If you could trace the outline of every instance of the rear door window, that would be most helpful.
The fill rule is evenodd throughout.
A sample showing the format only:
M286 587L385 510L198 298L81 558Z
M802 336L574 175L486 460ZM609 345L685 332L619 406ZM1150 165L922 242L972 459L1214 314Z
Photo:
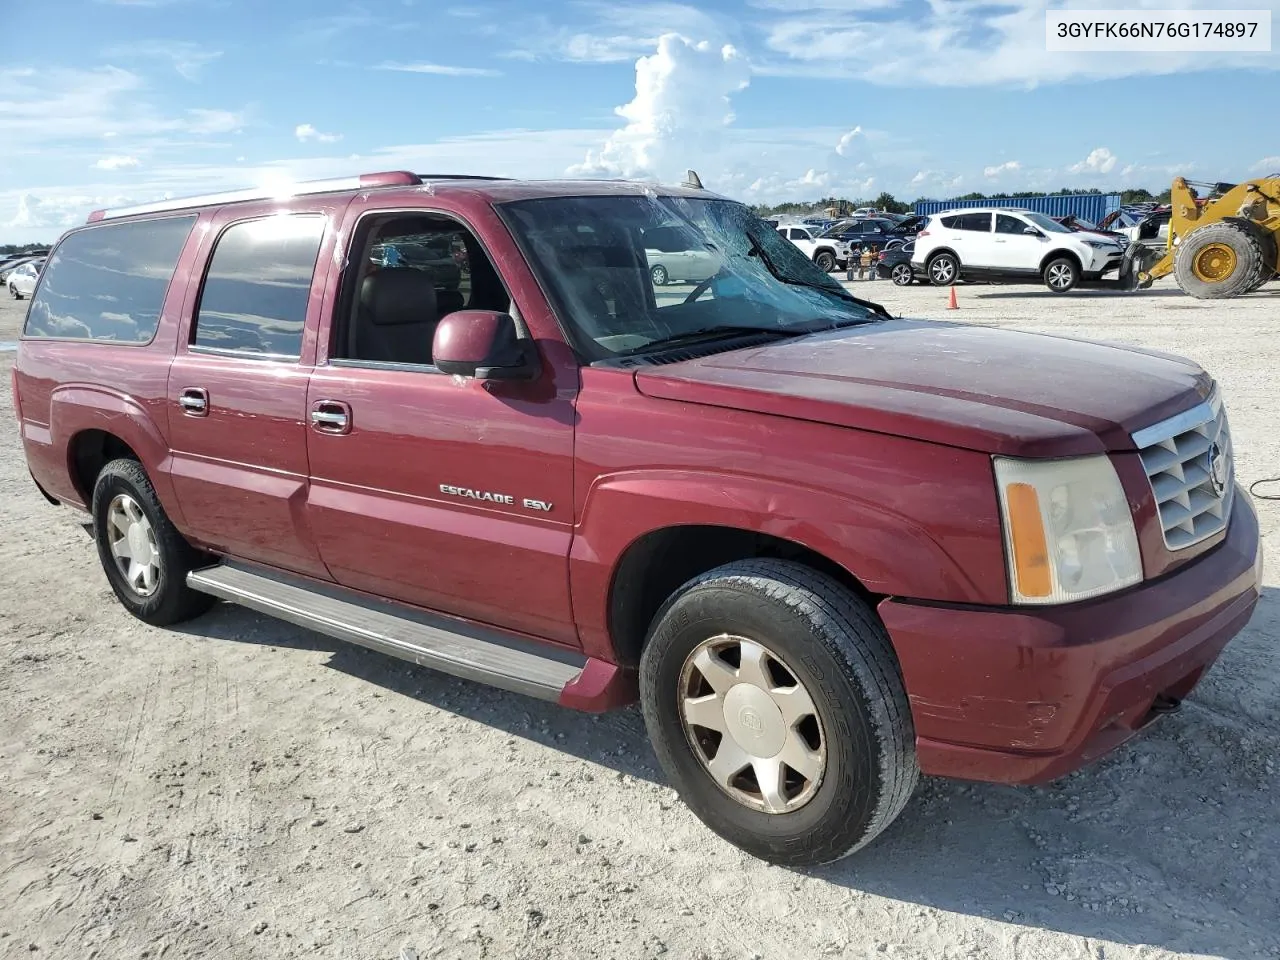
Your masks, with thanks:
M213 252L196 313L193 345L197 348L281 358L299 358L309 298L319 250L326 223L324 216L308 214L274 216L232 224L222 233Z
M992 217L991 213L972 213L960 215L957 219L957 229L975 232L990 232Z
M155 335L165 297L179 257L197 219L193 216L102 224L72 233L62 241L43 269L44 278L28 313L24 334L29 337L65 338L141 344L149 342Z

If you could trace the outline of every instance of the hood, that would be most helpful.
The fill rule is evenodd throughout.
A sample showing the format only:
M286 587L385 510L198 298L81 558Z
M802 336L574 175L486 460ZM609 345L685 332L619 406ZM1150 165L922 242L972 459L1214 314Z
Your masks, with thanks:
M930 321L893 320L638 370L635 384L647 396L772 414L1013 456L1052 457L1135 449L1129 434L1192 406L1208 395L1211 378L1197 365L1185 359L1127 347L985 327Z
M1075 236L1082 240L1089 240L1100 241L1115 244L1119 239L1117 234L1113 233L1098 231L1076 231Z

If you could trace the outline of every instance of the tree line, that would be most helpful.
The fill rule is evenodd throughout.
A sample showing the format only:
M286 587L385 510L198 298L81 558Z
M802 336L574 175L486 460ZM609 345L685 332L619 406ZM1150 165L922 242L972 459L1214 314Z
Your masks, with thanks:
M889 192L883 192L874 199L856 199L827 197L811 202L787 202L770 205L756 205L751 208L758 216L768 216L780 214L803 214L816 210L835 209L837 216L847 216L857 208L872 207L880 211L895 213L910 213L914 208L914 203L909 204L898 200ZM1170 198L1170 189L1155 195L1141 187L1119 191L1122 204L1151 202L1168 203ZM1021 191L1011 193L989 194L971 192L952 199L964 201L1015 198L1027 198L1046 195L1041 191ZM1096 188L1082 189L1062 188L1053 195L1078 195L1101 194L1105 192ZM933 199L923 197L914 202Z
M31 251L41 251L49 249L49 244L30 243L25 244L8 244L0 245L0 256L8 256L27 253Z

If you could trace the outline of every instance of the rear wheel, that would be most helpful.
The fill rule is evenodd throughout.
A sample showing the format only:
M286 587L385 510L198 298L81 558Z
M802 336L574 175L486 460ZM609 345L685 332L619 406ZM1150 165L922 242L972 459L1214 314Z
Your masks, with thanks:
M22 295L13 284L9 284L9 291L13 299L17 300L21 300L23 299Z
M958 278L959 270L958 260L950 253L939 253L928 261L928 273L931 284L939 286L946 286L955 283Z
M1251 223L1230 219L1192 230L1181 240L1175 256L1175 275L1180 287L1188 294L1199 299L1220 299L1236 297L1258 288L1270 276L1273 262L1268 262L1262 239Z
M817 253L814 261L817 267L824 272L829 273L836 269L836 261L833 253L829 251L824 250Z
M661 265L656 265L651 268L651 279L654 286L662 286L667 284L669 278L668 273L665 267Z
M92 502L95 541L108 582L124 607L138 619L161 627L196 617L210 608L215 598L191 590L186 583L186 574L207 560L177 532L161 506L150 481L139 462L121 458L106 464L96 480Z
M903 286L911 285L913 278L913 271L909 264L905 263L899 263L892 267L890 274L892 280L896 285Z
M1043 271L1043 279L1048 288L1055 293L1065 293L1073 289L1079 280L1080 268L1074 260L1068 257L1058 257L1046 264Z
M803 565L777 560L748 560L725 565L689 581L660 610L641 659L641 697L647 726L659 761L685 802L715 833L759 858L787 866L815 865L839 859L869 843L902 811L918 779L912 722L905 690L887 635L869 607L842 585Z

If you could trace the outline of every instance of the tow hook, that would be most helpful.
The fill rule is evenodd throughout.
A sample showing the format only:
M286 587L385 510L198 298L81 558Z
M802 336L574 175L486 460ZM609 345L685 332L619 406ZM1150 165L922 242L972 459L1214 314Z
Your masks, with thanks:
M1155 698L1151 706L1151 712L1158 714L1165 714L1174 712L1180 708L1182 702L1181 699L1162 694L1158 694Z

